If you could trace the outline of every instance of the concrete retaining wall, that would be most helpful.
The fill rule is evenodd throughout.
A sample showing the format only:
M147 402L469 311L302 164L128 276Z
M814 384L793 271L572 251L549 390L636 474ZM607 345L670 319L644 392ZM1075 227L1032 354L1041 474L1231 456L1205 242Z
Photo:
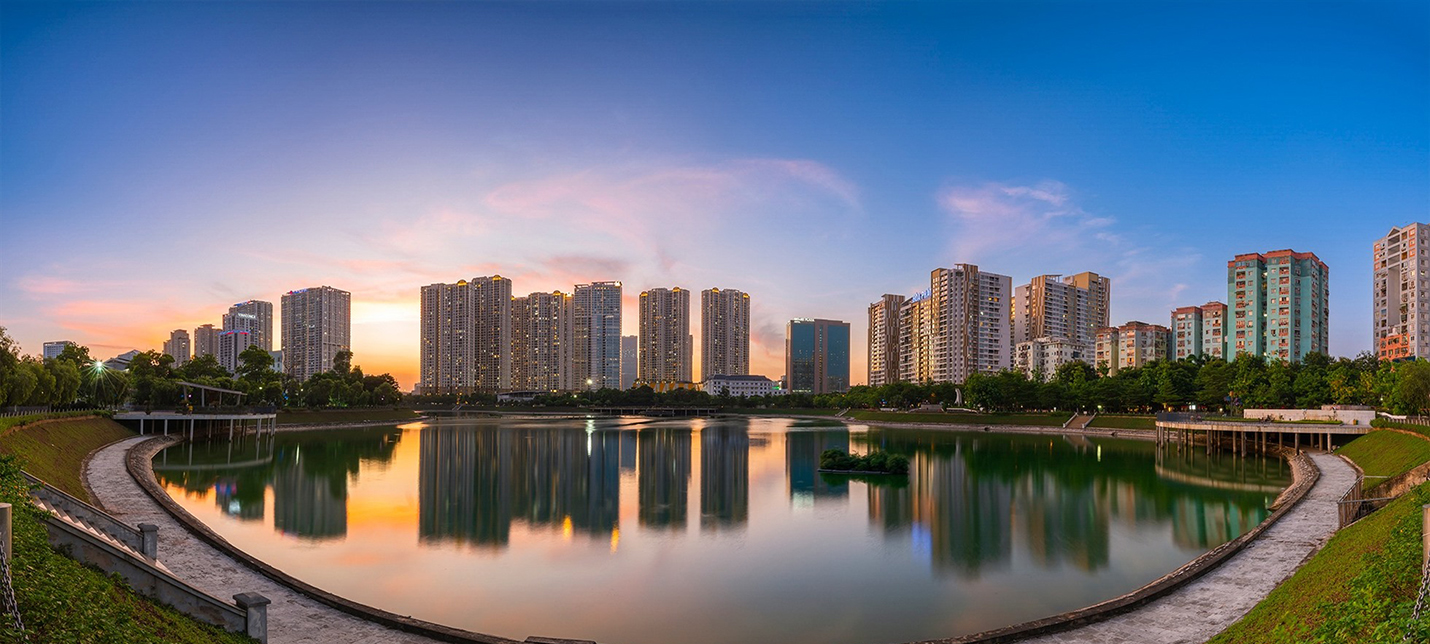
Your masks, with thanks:
M120 521L100 510L26 473L25 479L38 487L31 489L31 495L60 510L71 517L84 521L96 529L124 544L132 550L151 559L157 559L157 540L151 536L146 540L144 532Z
M245 633L261 642L266 642L266 600L250 598L248 605L241 607L229 604L200 591L132 552L103 540L75 525L47 513L44 518L51 545L75 559L110 573L119 574L136 592L168 605L196 620L235 632Z

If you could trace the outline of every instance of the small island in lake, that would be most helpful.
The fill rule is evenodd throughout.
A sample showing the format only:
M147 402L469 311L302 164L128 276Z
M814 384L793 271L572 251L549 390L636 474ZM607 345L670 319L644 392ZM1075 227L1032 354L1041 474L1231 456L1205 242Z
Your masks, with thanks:
M882 474L907 475L909 471L909 462L907 457L891 454L881 451L873 451L864 456L854 455L838 449L828 449L821 454L819 471L824 472L859 474Z

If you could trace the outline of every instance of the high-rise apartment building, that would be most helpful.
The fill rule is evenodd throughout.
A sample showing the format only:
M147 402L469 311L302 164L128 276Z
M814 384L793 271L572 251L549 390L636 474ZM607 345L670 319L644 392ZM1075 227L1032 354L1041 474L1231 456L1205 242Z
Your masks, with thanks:
M749 375L750 329L750 299L748 294L737 290L712 288L701 292L702 338L701 379L707 380L716 375Z
M511 362L512 368L511 389L518 390L554 392L574 390L571 374L572 319L571 314L571 296L560 292L547 293L532 293L528 296L513 298L511 306Z
M1084 272L1072 276L1044 275L1033 278L1029 283L1018 287L1014 294L1011 314L1013 319L1013 341L1020 343L1042 337L1067 338L1085 346L1091 346L1097 329L1109 326L1110 296L1110 279L1091 272Z
M421 334L419 388L425 393L467 393L475 391L494 392L510 389L512 373L512 310L511 281L499 275L462 280L452 284L434 284L422 287Z
M1131 321L1119 327L1106 327L1099 329L1095 336L1095 358L1097 367L1107 367L1109 375L1125 368L1137 368L1155 360L1167 360L1172 354L1172 331L1166 327L1137 321Z
M621 372L620 387L623 391L633 387L638 375L638 339L637 335L621 336Z
M1225 356L1225 333L1226 305L1220 302L1209 302L1200 306L1179 307L1171 312L1172 358L1180 360L1199 355L1211 358L1220 358Z
M1430 285L1427 281L1427 273L1430 269L1430 256L1425 247L1430 241L1430 225L1415 223L1393 229L1373 244L1373 343L1378 357L1382 360L1430 358Z
M193 358L196 359L206 355L218 356L218 335L221 330L216 328L211 324L206 324L195 328L193 336Z
M1009 309L1012 296L1011 277L982 271L976 265L956 264L951 268L934 269L930 276L930 289L903 302L899 318L899 380L914 382L964 382L971 373L993 373L1012 367L1013 350Z
M1227 359L1244 353L1272 359L1300 361L1307 353L1328 353L1328 268L1314 253L1300 253L1290 250L1279 250L1263 254L1257 253L1238 255L1228 262L1228 286Z
M218 335L218 346L217 359L219 364L230 373L236 373L241 363L240 356L243 351L256 344L255 339L251 333L245 330L222 331Z
M691 382L693 363L689 318L690 301L689 291L676 287L672 289L657 288L642 292L639 301L639 366L638 379L647 383L668 382Z
M622 285L618 280L575 285L572 300L573 328L573 376L577 388L596 389L618 387L621 381L621 351Z
M1089 362L1090 352L1087 345L1065 338L1053 338L1046 337L1018 343L1015 347L1014 367L1031 379L1035 378L1044 381L1051 379L1062 365L1077 361Z
M65 347L76 343L66 340L46 342L42 345L43 360L51 360L56 358L63 353Z
M900 310L906 298L900 295L884 294L879 301L870 304L868 311L867 374L868 385L872 387L882 386L899 380L899 320Z
M177 367L189 361L191 354L191 345L189 332L182 329L177 329L172 331L169 339L163 343L163 353L171 356L174 360L173 365Z
M848 322L819 319L798 318L787 323L786 344L786 370L789 392L807 394L840 393L848 391L850 374L849 361L850 336Z
M328 286L321 286L291 291L283 295L281 301L282 350L287 374L304 381L314 374L332 370L336 353L351 350L351 296L349 292Z
M261 347L266 351L273 351L273 337L272 326L273 308L270 302L254 300L250 300L232 305L227 313L222 318L223 331L242 330L248 331L253 339L253 343Z

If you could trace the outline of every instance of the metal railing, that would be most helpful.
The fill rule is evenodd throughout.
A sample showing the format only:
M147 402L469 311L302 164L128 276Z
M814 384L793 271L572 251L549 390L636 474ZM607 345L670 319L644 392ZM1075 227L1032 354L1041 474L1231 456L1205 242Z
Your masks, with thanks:
M1375 504L1393 500L1394 497L1365 497L1363 487L1365 479L1386 479L1391 477L1383 476L1371 476L1359 475L1352 486L1345 492L1337 502L1339 524L1339 528L1343 528L1368 515L1379 507Z

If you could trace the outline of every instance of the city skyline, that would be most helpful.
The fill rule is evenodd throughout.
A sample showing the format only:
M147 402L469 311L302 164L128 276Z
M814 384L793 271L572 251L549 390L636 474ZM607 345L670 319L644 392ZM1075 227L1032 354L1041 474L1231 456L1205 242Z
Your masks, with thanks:
M1429 42L1408 24L1425 24L1426 8L1413 4L1316 5L1289 17L1281 5L1198 6L1054 5L842 6L814 4L781 7L684 5L634 12L564 4L559 21L542 5L370 6L340 15L323 6L5 5L0 30L6 135L0 138L0 215L8 233L0 239L0 323L33 355L48 341L73 339L103 358L134 349L159 349L171 330L218 323L225 306L250 299L272 302L296 286L327 283L352 293L352 349L367 372L391 372L406 389L418 380L420 286L500 273L521 293L551 292L598 280L624 281L622 335L637 334L638 293L662 285L732 288L751 294L750 373L782 376L784 324L795 317L851 320L851 385L865 381L867 306L882 293L916 295L926 270L966 263L1024 284L1038 275L1092 271L1116 283L1110 320L1164 322L1173 308L1225 299L1225 261L1239 254L1285 248L1314 253L1331 267L1330 353L1351 356L1372 347L1372 243L1396 227L1430 219ZM140 260L140 243L164 249L164 261ZM214 234L233 224L245 235Z

